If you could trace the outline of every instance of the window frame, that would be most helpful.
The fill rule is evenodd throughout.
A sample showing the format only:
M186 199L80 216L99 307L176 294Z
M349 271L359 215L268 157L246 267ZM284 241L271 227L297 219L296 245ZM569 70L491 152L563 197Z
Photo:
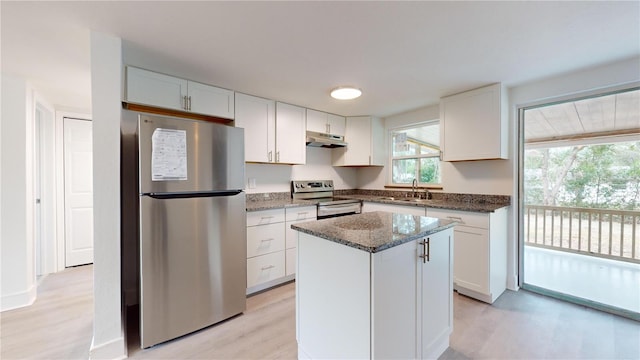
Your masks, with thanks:
M436 183L428 183L420 182L419 175L417 178L419 187L441 188L442 180L442 154L441 145L438 149L438 152L433 154L424 154L406 155L394 157L393 155L394 151L393 146L393 133L396 132L431 125L440 125L440 119L434 119L395 127L388 129L387 134L388 154L387 165L389 169L387 172L387 187L410 187L413 185L406 183L395 183L393 180L393 160L416 159L420 163L419 159L428 158L438 158L438 166L440 174L440 182ZM440 140L441 142L441 136L439 136Z

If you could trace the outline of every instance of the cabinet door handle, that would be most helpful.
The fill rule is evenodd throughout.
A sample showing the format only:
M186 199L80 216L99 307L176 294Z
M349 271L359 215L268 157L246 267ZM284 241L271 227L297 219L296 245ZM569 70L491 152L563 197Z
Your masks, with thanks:
M461 217L451 216L447 216L447 220L448 219L460 222L462 224L464 224L464 222L462 218Z
M263 270L268 270L273 268L276 266L272 265L267 265L269 266L263 266L261 269L261 270L265 271Z
M186 110L191 110L191 96L188 96L188 109Z
M430 261L430 239L428 238L418 243L423 246L423 255L420 255L419 258L423 259L423 263Z
M271 162L272 162L272 151L269 151L268 154L268 161Z
M279 151L277 151L276 154L276 162L280 162L279 153Z
M266 242L270 242L274 240L273 238L267 238L269 239L265 239L261 240L262 243Z
M430 238L427 238L426 243L426 261L430 261Z
M484 235L480 233L467 231L461 230L456 229L455 232L458 233L456 232L462 233L481 236Z
M184 110L188 110L187 96L186 95L182 97L182 107Z

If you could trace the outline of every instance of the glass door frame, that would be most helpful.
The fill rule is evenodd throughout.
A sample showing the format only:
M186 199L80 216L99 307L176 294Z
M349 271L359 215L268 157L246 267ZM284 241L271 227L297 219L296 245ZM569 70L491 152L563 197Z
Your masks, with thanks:
M532 285L525 282L524 255L525 246L524 231L524 208L525 204L524 195L524 164L525 142L524 138L525 120L525 111L546 106L616 94L640 89L640 82L632 82L615 86L544 99L516 105L517 122L516 145L517 189L517 251L518 287L526 290L584 306L640 321L640 314L613 307L608 306L585 299Z

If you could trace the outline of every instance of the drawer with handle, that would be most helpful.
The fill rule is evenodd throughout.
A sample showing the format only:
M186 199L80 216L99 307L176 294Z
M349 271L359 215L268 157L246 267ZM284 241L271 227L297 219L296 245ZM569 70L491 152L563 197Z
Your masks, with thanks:
M280 251L278 252L272 253L247 259L247 287L249 288L272 280L280 278L285 276L285 251Z
M284 209L286 210L286 222L292 221L307 220L315 220L317 213L317 208L315 205L313 206L297 207Z
M280 223L269 224L269 225L249 227L247 229L247 258L283 250L285 249L285 231L284 224Z
M247 226L267 225L273 223L280 223L285 221L285 213L284 209L274 209L272 210L266 210L250 212L247 212Z

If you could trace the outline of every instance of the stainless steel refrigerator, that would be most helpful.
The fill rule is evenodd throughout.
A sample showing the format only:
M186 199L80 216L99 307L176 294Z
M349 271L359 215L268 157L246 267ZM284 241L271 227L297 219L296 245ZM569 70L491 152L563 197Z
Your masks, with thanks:
M134 140L137 145L137 204L138 220L137 228L139 247L139 281L140 345L144 348L187 334L243 312L246 306L246 227L244 181L244 129L214 123L135 113L124 111L123 124L129 119L129 129L136 125ZM123 141L123 158L127 144ZM123 140L127 127L123 125ZM124 280L125 295L128 281Z

